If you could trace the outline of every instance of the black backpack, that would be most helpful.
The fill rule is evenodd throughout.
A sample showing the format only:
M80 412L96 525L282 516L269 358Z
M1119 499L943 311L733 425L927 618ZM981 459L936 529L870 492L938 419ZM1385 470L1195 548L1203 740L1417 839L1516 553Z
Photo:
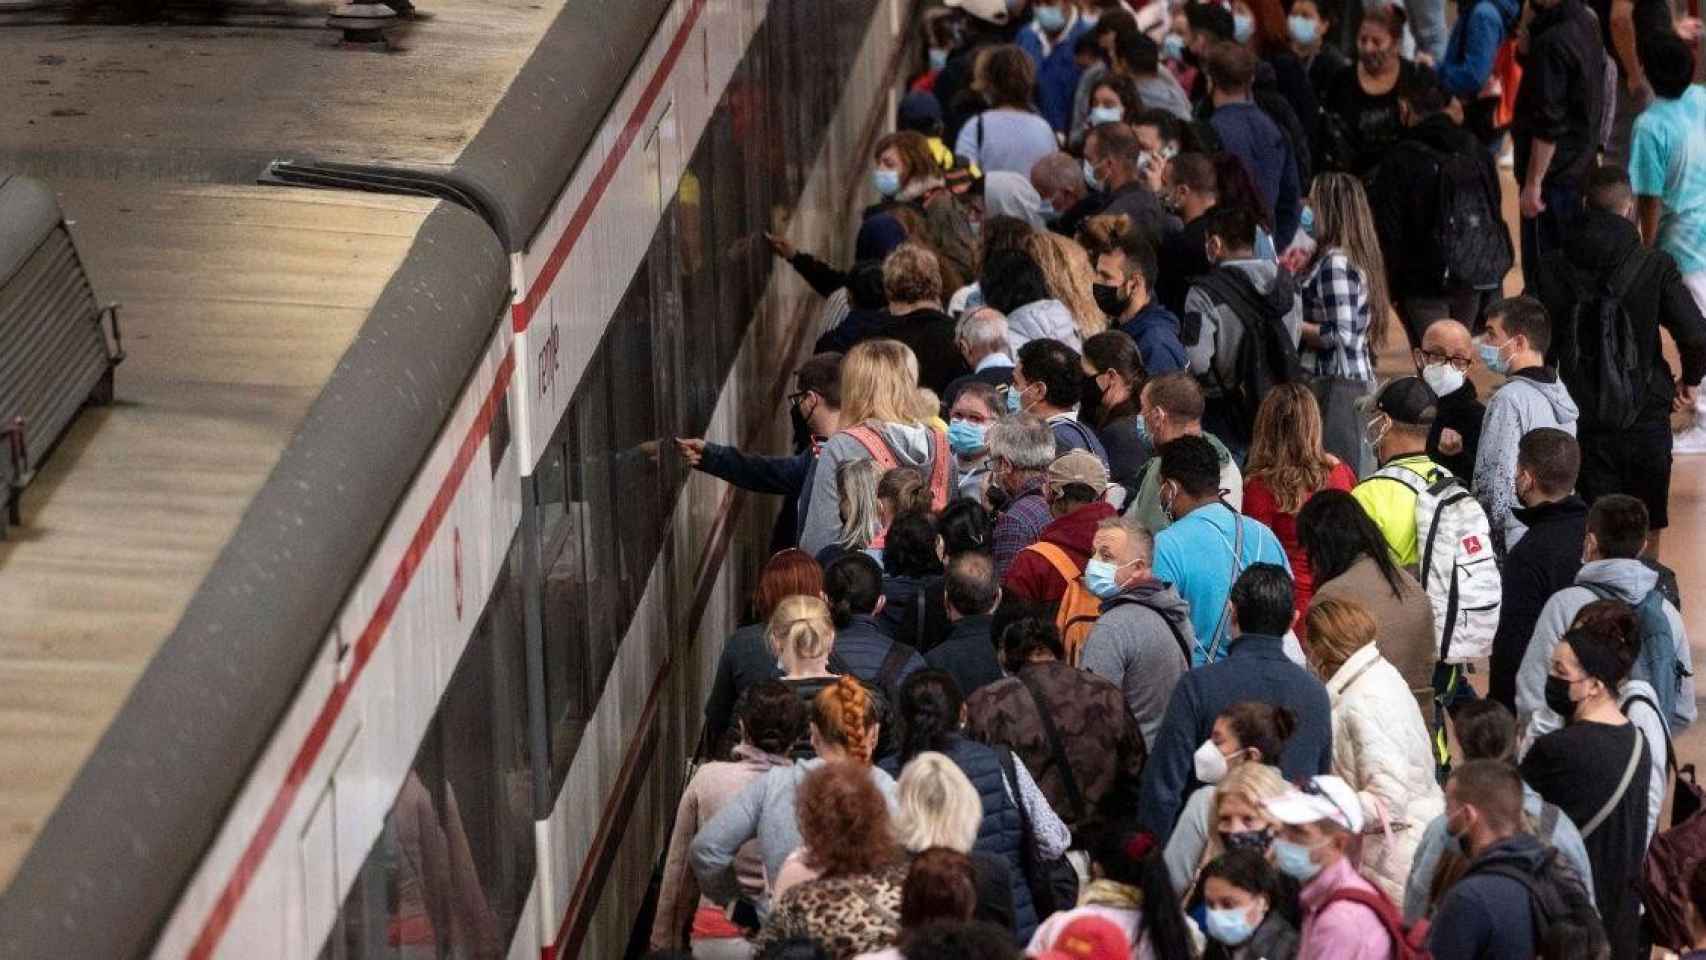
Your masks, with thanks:
M1290 383L1307 383L1309 378L1303 369L1296 345L1284 323L1286 310L1276 308L1271 298L1260 293L1242 272L1231 268L1218 268L1196 280L1214 303L1229 307L1242 324L1243 334L1234 361L1234 383L1224 383L1216 371L1215 377L1224 395L1239 412L1242 429L1249 431L1261 400L1275 387ZM1275 282L1289 294L1293 282L1284 270L1277 272Z
M1442 255L1438 265L1441 275L1437 278L1441 289L1498 290L1514 263L1514 253L1508 229L1501 215L1501 200L1496 182L1488 183L1482 158L1458 153L1444 153L1418 141L1409 141L1433 160L1439 170L1435 183L1435 212L1432 247Z
M1609 949L1604 926L1581 880L1570 866L1562 861L1556 848L1549 848L1539 869L1532 874L1507 861L1470 867L1469 875L1484 874L1506 877L1523 884L1529 895L1537 958L1544 960L1566 957L1605 956Z
M1576 296L1559 354L1558 373L1581 410L1581 420L1601 430L1626 430L1635 424L1647 393L1652 366L1642 361L1634 325L1622 299L1632 288L1649 260L1644 250L1636 247L1596 289L1583 282L1574 266L1565 266Z

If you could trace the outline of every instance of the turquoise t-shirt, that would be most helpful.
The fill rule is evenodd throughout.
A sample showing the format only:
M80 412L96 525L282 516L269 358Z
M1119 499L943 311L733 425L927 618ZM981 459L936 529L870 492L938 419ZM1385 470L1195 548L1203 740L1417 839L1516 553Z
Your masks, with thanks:
M1229 644L1223 615L1234 578L1233 551L1237 536L1233 523L1235 516L1244 528L1237 573L1256 563L1275 563L1290 572L1288 559L1276 536L1264 523L1237 514L1221 502L1200 507L1178 520L1156 536L1152 569L1157 580L1172 584L1189 604L1192 626L1199 643L1192 656L1193 666L1203 665L1214 640L1219 637L1214 660L1224 659Z
M1683 275L1706 271L1706 87L1693 85L1677 100L1656 99L1634 122L1629 175L1635 194L1660 198L1662 205L1658 245L1675 259Z

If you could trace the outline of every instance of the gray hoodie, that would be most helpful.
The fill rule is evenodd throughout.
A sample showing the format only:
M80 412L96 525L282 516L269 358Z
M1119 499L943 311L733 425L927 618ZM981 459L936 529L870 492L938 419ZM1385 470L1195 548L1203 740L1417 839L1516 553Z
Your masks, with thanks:
M1553 427L1574 435L1579 411L1564 385L1550 369L1531 369L1514 374L1488 401L1475 462L1473 492L1487 514L1497 553L1502 557L1519 540L1527 528L1512 513L1516 505L1514 487L1519 440L1536 428Z
M1193 285L1188 292L1184 306L1186 331L1191 327L1194 318L1200 318L1200 327L1196 341L1185 343L1191 371L1205 381L1205 393L1215 397L1221 393L1220 383L1237 383L1236 358L1244 335L1244 324L1229 306L1217 304L1202 287ZM1220 265L1243 272L1256 290L1265 296L1274 293L1279 273L1279 266L1269 259L1226 260ZM1294 288L1291 298L1291 304L1283 322L1295 347L1300 341L1302 322L1301 301Z
M1188 604L1170 584L1151 580L1129 586L1125 592L1103 602L1101 615L1081 650L1079 666L1121 688L1129 712L1138 724L1147 749L1152 747L1177 680L1190 666L1174 633L1175 626L1189 648L1196 644Z
M839 539L841 526L838 469L845 462L871 458L865 446L844 431L833 435L821 448L817 466L812 478L812 495L800 537L800 548L814 556ZM878 430L901 465L918 467L923 472L927 482L932 468L932 441L930 427L869 421L865 424ZM948 483L950 493L957 489L957 471L950 457Z
M1516 679L1516 703L1520 729L1524 729L1523 752L1539 737L1562 726L1562 719L1545 706L1544 688L1554 650L1580 609L1600 596L1580 584L1594 584L1616 594L1619 598L1636 605L1657 586L1658 574L1636 559L1605 559L1584 564L1572 585L1555 593L1542 608ZM1692 672L1690 648L1680 613L1666 600L1663 611L1669 623L1677 660ZM1697 717L1692 677L1686 677L1686 685L1676 697L1671 722L1672 730L1681 730Z

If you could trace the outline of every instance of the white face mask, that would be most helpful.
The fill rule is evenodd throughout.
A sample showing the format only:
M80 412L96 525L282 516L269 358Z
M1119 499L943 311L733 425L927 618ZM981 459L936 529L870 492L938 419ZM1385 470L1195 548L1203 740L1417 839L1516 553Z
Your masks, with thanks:
M1443 397L1460 389L1465 381L1465 374L1446 363L1427 364L1423 369L1422 378L1437 396Z
M1193 756L1195 777L1202 783L1211 785L1219 783L1228 773L1229 765L1227 758L1212 740L1207 740L1195 752Z

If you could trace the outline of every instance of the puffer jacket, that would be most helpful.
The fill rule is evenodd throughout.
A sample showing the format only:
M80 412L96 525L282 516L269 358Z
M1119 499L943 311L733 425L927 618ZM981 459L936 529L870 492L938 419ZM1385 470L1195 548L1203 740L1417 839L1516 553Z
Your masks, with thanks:
M1353 654L1326 684L1332 707L1333 771L1356 790L1363 807L1365 827L1362 867L1364 875L1377 884L1394 903L1401 903L1414 854L1427 823L1444 812L1443 796L1435 778L1435 763L1423 718L1407 683L1372 643Z
M1033 339L1054 339L1066 344L1076 351L1082 350L1082 341L1070 310L1060 300L1046 299L1031 302L1014 310L1007 318L1008 329L1007 340L1013 356L1017 356L1021 346Z
M870 458L869 451L854 437L842 430L823 444L819 454L818 466L813 476L810 502L800 536L800 548L814 556L838 540L840 529L840 500L837 473L842 463ZM865 425L878 431L900 464L919 468L928 479L933 465L933 440L930 426L869 421ZM950 459L948 466L948 490L953 491L957 485L957 469Z
M1555 593L1542 608L1516 678L1516 709L1524 751L1536 739L1563 726L1562 719L1545 706L1544 686L1555 647L1581 608L1601 596L1583 584L1591 584L1631 604L1637 604L1659 585L1658 573L1637 559L1604 559L1582 565L1573 585ZM1680 612L1666 599L1664 608L1679 663L1693 673L1691 650ZM1673 735L1695 720L1697 711L1691 675L1674 701L1672 718L1668 718Z

